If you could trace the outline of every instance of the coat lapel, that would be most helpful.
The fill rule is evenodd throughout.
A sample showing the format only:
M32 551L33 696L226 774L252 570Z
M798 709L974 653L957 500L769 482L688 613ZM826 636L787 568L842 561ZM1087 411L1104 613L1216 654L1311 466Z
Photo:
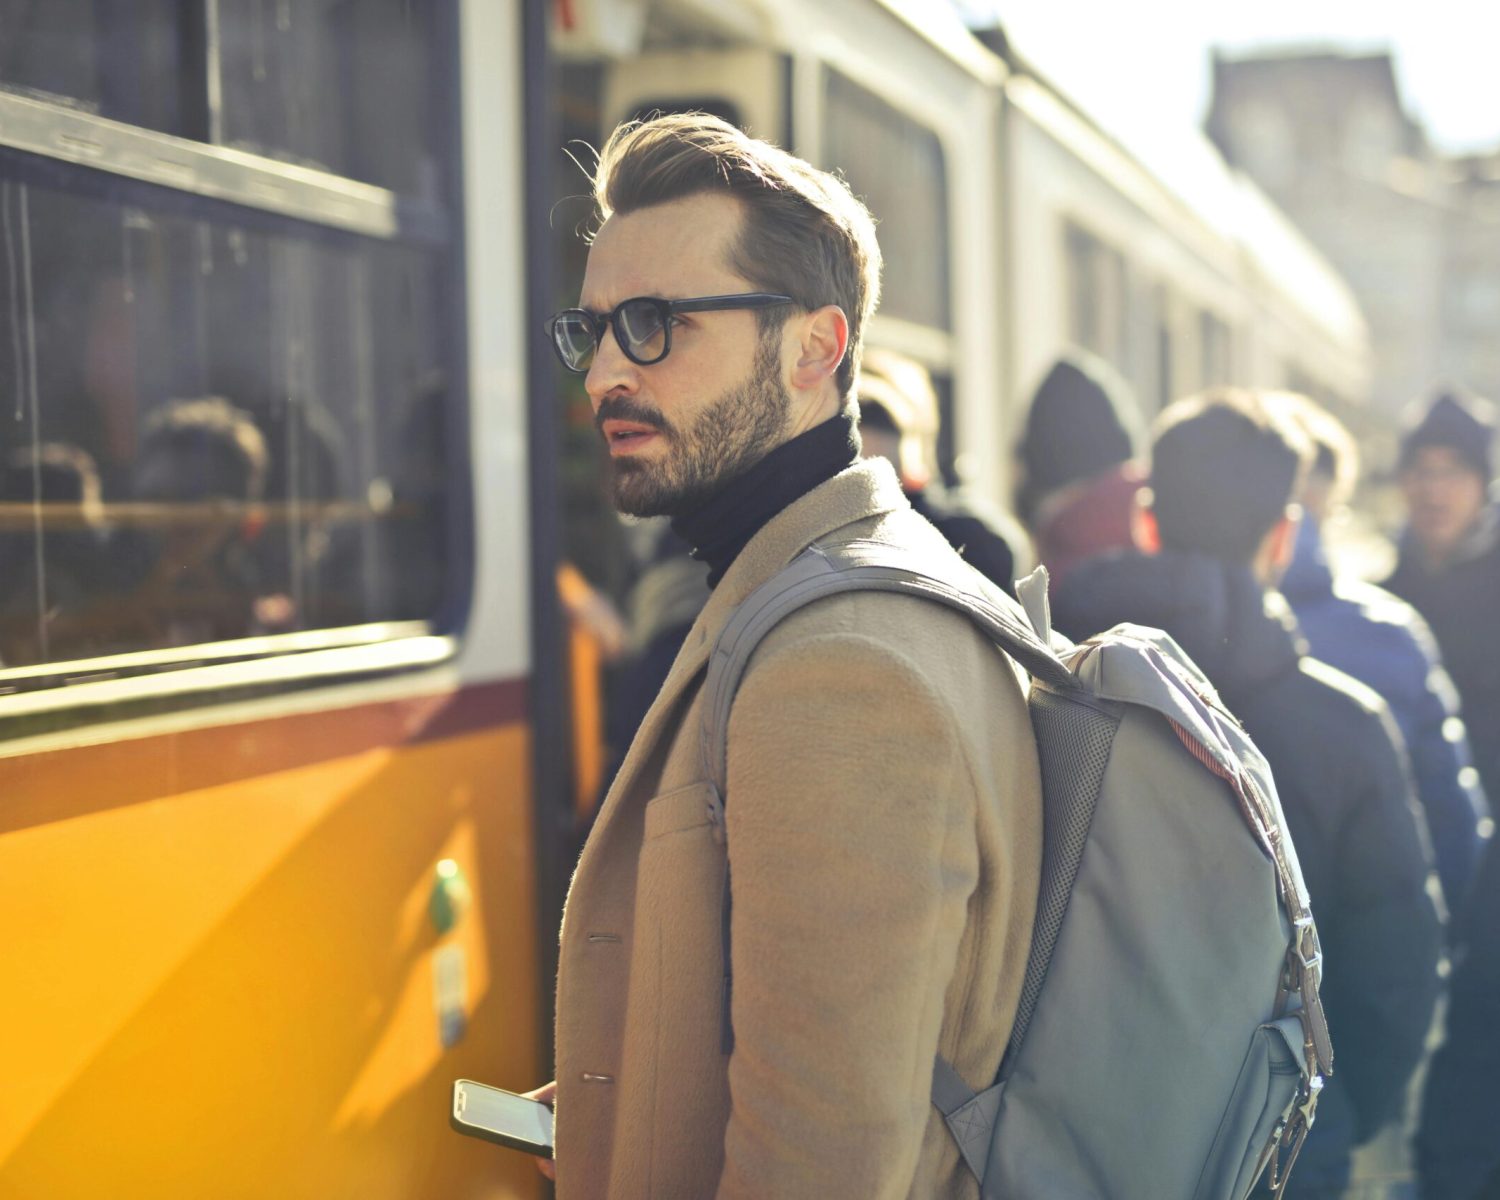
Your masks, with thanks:
M767 581L815 541L853 522L879 516L908 505L893 470L883 459L858 462L788 506L757 533L736 558L696 619L656 698L644 718L599 813L591 843L598 841L620 804L635 791L638 777L663 738L676 732L680 705L699 679L720 634L739 604L757 587Z

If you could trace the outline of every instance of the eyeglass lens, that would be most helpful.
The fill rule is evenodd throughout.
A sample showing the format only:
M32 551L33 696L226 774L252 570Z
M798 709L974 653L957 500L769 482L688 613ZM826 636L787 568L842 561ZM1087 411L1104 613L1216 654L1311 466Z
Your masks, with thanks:
M559 314L553 325L554 342L565 364L574 371L584 371L590 365L597 345L593 323L585 313L572 311Z
M617 334L623 333L625 344L622 348L636 362L646 364L655 362L664 355L666 334L665 316L660 305L649 299L636 299L622 304L615 314L614 327Z
M666 321L662 305L649 297L624 302L613 314L613 329L626 355L644 366L658 361L666 354ZM589 369L597 349L602 323L579 309L560 313L553 325L553 338L562 360L571 369L580 373Z

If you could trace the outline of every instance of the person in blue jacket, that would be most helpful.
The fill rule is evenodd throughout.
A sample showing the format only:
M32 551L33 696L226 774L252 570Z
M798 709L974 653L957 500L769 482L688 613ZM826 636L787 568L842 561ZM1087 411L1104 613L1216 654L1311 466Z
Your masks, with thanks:
M1288 394L1278 398L1312 441L1316 455L1300 497L1303 515L1292 562L1280 585L1312 656L1363 682L1387 702L1407 748L1416 792L1426 817L1437 870L1450 911L1460 909L1467 897L1488 832L1488 807L1458 712L1458 695L1439 659L1437 644L1423 619L1413 607L1383 588L1334 573L1321 536L1327 518L1347 501L1357 477L1358 459L1353 440L1336 418L1304 396Z

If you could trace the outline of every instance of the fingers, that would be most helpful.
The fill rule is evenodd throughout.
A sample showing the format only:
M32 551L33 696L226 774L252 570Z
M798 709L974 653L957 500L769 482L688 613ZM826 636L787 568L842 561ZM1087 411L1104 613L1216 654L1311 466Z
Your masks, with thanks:
M528 1098L550 1106L554 1103L556 1091L556 1082L552 1081L524 1094ZM548 1179L555 1181L556 1177L555 1163L551 1158L536 1157L534 1161L539 1172Z

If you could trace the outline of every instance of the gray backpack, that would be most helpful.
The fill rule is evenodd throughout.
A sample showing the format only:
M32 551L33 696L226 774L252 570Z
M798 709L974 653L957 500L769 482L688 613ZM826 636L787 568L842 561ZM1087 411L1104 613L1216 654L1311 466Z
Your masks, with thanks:
M1029 707L1040 757L1044 811L1041 887L1019 1010L997 1079L968 1084L939 1056L931 1094L987 1200L1243 1200L1269 1166L1269 1185L1278 1196L1309 1127L1333 1054L1317 990L1321 958L1307 896L1267 764L1191 660L1162 632L1126 624L1075 647L1050 632L1043 570L1020 584L1025 611L966 566L877 541L809 549L744 601L721 635L707 669L703 733L704 770L726 800L728 718L740 676L764 634L793 611L832 594L855 589L899 592L943 603L965 614L1030 674ZM724 903L725 1039L730 1046L729 884Z

